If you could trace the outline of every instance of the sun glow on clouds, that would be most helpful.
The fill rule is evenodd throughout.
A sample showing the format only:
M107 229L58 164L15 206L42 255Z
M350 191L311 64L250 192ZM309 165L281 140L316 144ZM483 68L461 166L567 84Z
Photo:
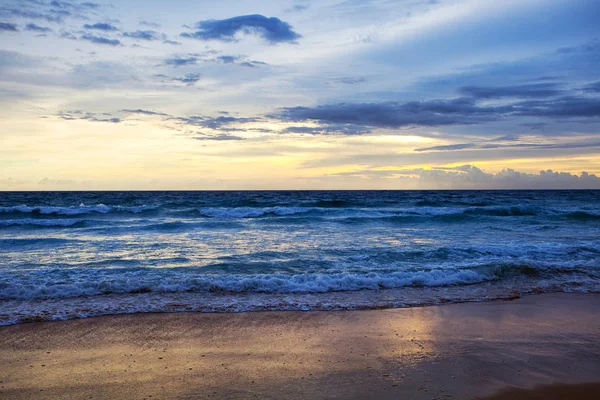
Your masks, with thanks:
M128 0L112 4L100 0L95 7L71 0L60 3L71 11L63 14L49 1L27 2L8 0L0 6L5 29L0 31L0 139L0 189L370 189L478 187L600 187L593 174L600 174L600 95L598 79L600 44L597 37L598 8L594 1L540 0L493 2L458 0L391 2L384 0L353 2L324 1L299 7L278 2L244 3L228 0L208 8L194 3L147 2ZM568 175L547 173L548 168Z

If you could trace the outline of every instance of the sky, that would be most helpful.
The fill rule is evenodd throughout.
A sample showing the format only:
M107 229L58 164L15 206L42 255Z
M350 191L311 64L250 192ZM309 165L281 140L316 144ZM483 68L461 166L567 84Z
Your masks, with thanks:
M119 190L388 189L600 189L600 8L597 0L257 0L124 0L120 1L0 0L0 190Z

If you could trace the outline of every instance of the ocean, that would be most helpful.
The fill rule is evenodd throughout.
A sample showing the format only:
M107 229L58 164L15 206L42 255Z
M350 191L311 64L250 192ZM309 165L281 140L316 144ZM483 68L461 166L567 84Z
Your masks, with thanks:
M277 310L334 310L421 306L457 302L508 299L528 294L551 292L600 292L600 191L175 191L123 192L0 192L0 325L139 312L231 312Z

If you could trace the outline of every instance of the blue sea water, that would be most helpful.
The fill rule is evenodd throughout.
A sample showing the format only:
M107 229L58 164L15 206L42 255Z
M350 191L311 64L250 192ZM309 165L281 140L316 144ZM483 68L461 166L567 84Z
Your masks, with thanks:
M543 292L600 292L600 191L261 191L215 192L0 192L0 324L138 312L181 311L332 310L414 306L463 301L483 301Z

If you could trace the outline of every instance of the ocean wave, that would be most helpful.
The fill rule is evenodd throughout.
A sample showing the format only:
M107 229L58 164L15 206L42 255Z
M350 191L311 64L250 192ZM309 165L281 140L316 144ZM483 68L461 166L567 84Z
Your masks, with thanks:
M0 227L45 227L49 228L54 227L82 227L86 225L86 221L82 219L52 219L48 220L40 219L13 219L11 220L0 220Z
M141 275L140 271L127 273L122 271L117 275L104 276L100 274L92 278L88 273L81 275L79 282L75 277L60 283L48 279L47 274L37 277L36 284L17 281L5 278L0 284L0 300L65 298L83 296L93 296L117 293L126 293L130 294L151 292L166 293L188 292L281 293L321 293L333 291L352 291L368 289L380 289L413 286L440 286L477 283L496 278L492 275L488 275L471 270L431 270L427 271L380 273L372 272L363 274L355 273L321 274L312 273L292 275L276 274L235 275L181 274L154 274L147 272Z
M600 278L600 271L582 268L556 267L523 263L493 263L474 267L459 269L449 268L379 272L375 271L365 272L312 273L294 274L209 274L191 271L187 268L154 270L145 268L121 269L116 273L105 270L84 270L70 271L67 278L64 271L57 271L61 279L46 271L33 271L26 277L5 273L0 274L0 300L52 299L117 294L194 292L199 293L323 293L330 292L387 289L406 287L436 287L468 285L511 278L549 276L578 273L588 277Z
M158 206L109 206L102 204L92 205L88 206L83 203L78 206L59 207L55 206L33 206L21 205L6 207L0 207L0 213L22 213L44 215L60 215L71 216L95 213L106 214L113 212L122 212L138 214L147 211L155 210L159 208Z
M269 215L280 216L287 216L306 213L320 210L317 208L295 207L289 207L277 206L275 207L262 208L250 207L246 207L226 208L222 207L216 208L203 208L198 210L201 215L210 218L252 218L261 217Z
M566 214L566 218L582 221L596 221L600 220L600 213L595 213L583 211L574 211Z

